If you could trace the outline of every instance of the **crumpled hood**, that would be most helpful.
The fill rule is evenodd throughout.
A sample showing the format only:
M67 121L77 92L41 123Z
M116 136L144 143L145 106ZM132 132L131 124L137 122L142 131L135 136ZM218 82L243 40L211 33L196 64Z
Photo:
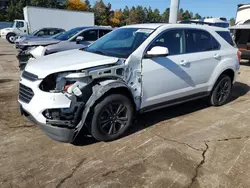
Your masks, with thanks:
M19 45L30 46L43 46L53 44L59 43L61 41L56 39L50 38L45 38L37 37L33 37L35 38L30 38L20 41L19 40Z
M53 73L78 70L104 65L113 64L117 62L118 58L101 55L84 51L80 50L76 49L78 50L71 50L54 54L46 56L43 57L35 60L30 60L27 65L25 69L25 71L29 72L36 75L40 78L44 78L49 75Z

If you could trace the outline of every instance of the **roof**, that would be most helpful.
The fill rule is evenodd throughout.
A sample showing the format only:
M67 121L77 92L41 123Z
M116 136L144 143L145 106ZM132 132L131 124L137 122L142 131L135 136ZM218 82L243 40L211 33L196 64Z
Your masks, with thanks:
M228 29L226 28L217 27L205 25L188 24L175 24L159 23L155 23L151 24L152 23L148 24L140 24L130 25L122 27L123 28L137 28L152 29L156 29L160 27L165 26L171 28L196 28L209 30L222 31L228 31Z
M164 25L166 25L166 23L146 23L144 24L137 24L124 26L121 28L137 28L152 29L156 29L161 26Z

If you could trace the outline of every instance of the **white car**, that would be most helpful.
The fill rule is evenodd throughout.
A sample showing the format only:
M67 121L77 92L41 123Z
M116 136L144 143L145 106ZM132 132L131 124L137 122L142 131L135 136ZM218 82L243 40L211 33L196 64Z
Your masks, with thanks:
M53 54L31 62L27 66L21 77L19 95L19 101L22 114L38 124L48 136L58 141L65 142L73 142L81 130L86 131L99 141L109 141L119 138L131 125L136 112L145 112L200 98L207 97L212 105L217 106L225 104L228 100L239 70L239 57L238 50L218 33L224 32L230 35L226 29L215 27L184 24L142 24L122 27L113 31L101 38L85 49L73 50Z

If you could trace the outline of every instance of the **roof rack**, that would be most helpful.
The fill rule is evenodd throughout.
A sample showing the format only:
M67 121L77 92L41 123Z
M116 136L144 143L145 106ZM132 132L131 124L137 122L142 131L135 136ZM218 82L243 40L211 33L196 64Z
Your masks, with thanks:
M206 22L200 21L186 20L181 20L183 21L179 21L179 23L184 24L190 24L205 25L218 27L222 27L225 28L229 27L229 24L227 23L216 23Z

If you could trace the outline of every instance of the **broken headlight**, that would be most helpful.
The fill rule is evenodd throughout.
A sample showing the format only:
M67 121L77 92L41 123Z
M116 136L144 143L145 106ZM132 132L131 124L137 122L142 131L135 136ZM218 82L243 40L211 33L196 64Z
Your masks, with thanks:
M92 81L90 77L88 76L87 76L85 72L67 72L65 73L59 73L50 75L46 77L43 81L40 86L40 89L43 91L55 93L60 92L66 92L70 94L74 94L77 96L81 96L82 94L82 89L86 86Z

